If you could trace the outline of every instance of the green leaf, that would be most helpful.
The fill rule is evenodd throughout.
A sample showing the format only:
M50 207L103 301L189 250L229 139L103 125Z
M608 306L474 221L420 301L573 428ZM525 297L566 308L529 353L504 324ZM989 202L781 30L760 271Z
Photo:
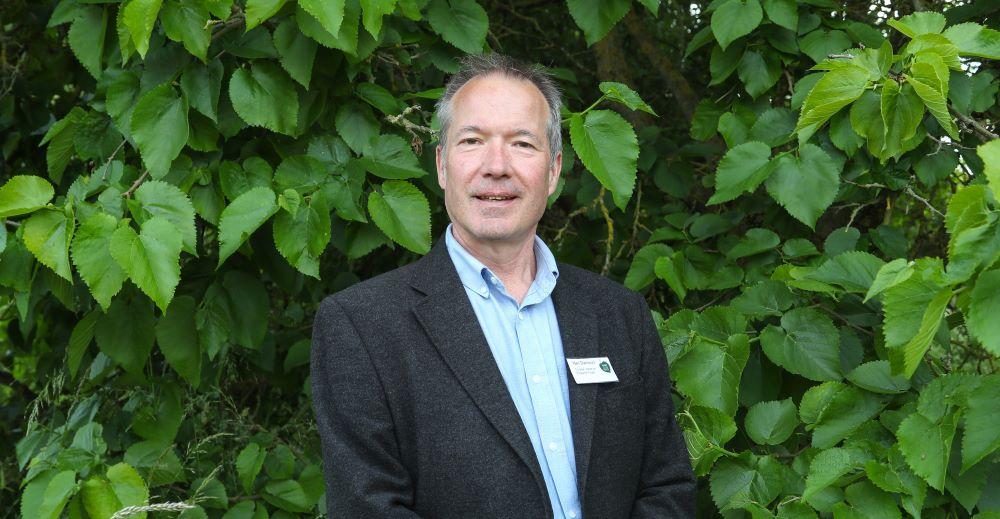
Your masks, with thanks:
M793 294L783 282L771 280L764 280L748 287L744 285L742 294L734 298L729 304L736 310L750 316L779 316L794 304Z
M818 492L834 483L843 476L851 472L863 468L865 454L856 449L830 448L818 453L811 461L802 496L807 502Z
M73 279L69 259L69 247L73 237L74 225L73 218L66 215L62 210L50 209L44 209L34 213L23 223L23 239L25 247L44 265L48 267L61 277L72 283Z
M93 476L83 483L80 494L83 502L83 506L89 517L93 519L110 519L122 506L115 494L109 482L101 476Z
M28 175L17 175L12 177L0 187L0 218L5 218L30 213L45 206L54 197L54 190L50 183L41 177Z
M939 33L944 29L947 22L945 16L939 13L928 11L920 11L902 17L898 19L888 19L887 24L912 38L922 34Z
M281 211L275 216L273 224L273 235L275 246L291 265L304 274L319 279L319 257L325 249L331 238L330 210L326 202L320 194L315 194L308 205L302 206L293 214L287 211Z
M942 33L958 50L961 55L987 58L995 60L1000 58L1000 31L982 26L976 23L969 22L950 26Z
M933 55L934 60L922 61L916 61L911 65L910 74L906 78L916 93L923 101L928 110L945 130L952 139L960 140L958 129L953 120L947 105L949 73L948 69L940 57Z
M399 101L385 88L375 83L364 82L355 86L355 92L357 96L372 106L387 115L394 115L398 114L404 110L405 106Z
M657 116L654 110L633 90L623 83L613 82L601 82L599 86L600 91L610 99L626 106L632 110L640 110L650 114L650 115Z
M789 438L798 424L797 411L794 403L790 398L780 401L760 402L751 407L748 411L744 420L745 431L752 440L760 445L779 445Z
M737 68L738 76L745 87L748 94L755 99L775 85L780 77L782 68L781 63L776 54L769 53L763 54L752 50L744 53Z
M487 13L475 0L431 0L426 13L426 19L433 30L441 36L444 41L453 45L466 53L477 54L482 52L489 24Z
M771 361L791 372L816 381L841 380L839 333L828 316L810 308L795 308L782 315L780 328L770 325L761 332L760 340L763 350Z
M118 222L114 217L104 213L95 213L80 225L75 234L72 244L72 261L81 277L87 285L94 297L104 310L108 311L112 299L119 291L128 275L111 256L110 245L111 236L118 227Z
M824 403L806 405L805 397L800 404L800 411L803 422L812 423L807 428L813 431L812 446L819 448L832 447L879 414L887 402L884 397L849 386L840 386L840 390L827 391L820 396L828 399ZM818 416L812 415L816 408L820 409ZM806 411L808 406L810 412L808 417Z
M272 183L273 171L269 163L258 156L253 156L246 159L241 166L233 162L225 161L219 164L218 170L219 180L223 194L230 200L234 200L247 191L255 187L270 187ZM294 181L298 181L297 177Z
M321 22L315 17L307 12L301 5L297 6L295 17L300 30L306 35L326 47L341 50L351 56L358 55L359 27L358 22L360 7L357 2L351 2L344 5L344 15L338 32L332 33L326 30Z
M724 445L735 436L737 429L732 417L715 409L697 406L692 406L685 412L679 413L678 418L696 475L702 476L707 474L717 459L726 453Z
M383 16L391 14L394 10L397 2L396 0L361 0L362 18L363 26L374 38L378 39L381 29Z
M317 20L326 31L332 34L338 34L345 17L345 0L298 0L299 6Z
M750 506L762 506L772 501L781 492L786 476L782 470L783 466L771 457L758 457L747 451L736 457L728 457L718 462L713 469L711 475L710 487L712 498L720 512Z
M189 132L187 101L177 93L169 83L164 83L143 95L137 103L131 117L131 130L145 165L154 179L164 178L169 171L172 161L178 156L188 140Z
M962 469L963 473L1000 448L1000 425L997 414L997 402L1000 402L1000 375L994 374L983 378L979 388L968 395L965 416L965 425L962 442Z
M156 303L162 311L166 311L180 278L179 258L183 245L181 234L170 220L156 215L142 223L141 230L138 234L128 225L121 226L110 236L110 254L139 288Z
M949 414L938 422L932 422L919 413L913 413L903 420L896 433L900 448L909 466L932 487L943 492L952 443L957 425L956 414Z
M335 125L338 133L351 150L360 155L366 152L370 143L375 136L379 135L379 123L369 107L355 103L348 103L341 106L337 111L335 118Z
M851 47L852 41L848 34L840 30L835 30L817 29L799 38L798 42L801 52L808 56L817 63L821 63L828 59L829 54L839 53Z
M889 357L894 373L901 373L908 378L913 375L928 350L941 322L948 304L953 294L951 288L944 288L936 292L926 307L916 334L902 347L889 347L888 340L886 345L889 349ZM890 303L886 299L886 304Z
M867 291L863 302L865 303L873 297L880 294L886 290L906 280L913 274L914 270L912 262L907 262L906 258L898 258L883 265L879 269L873 281Z
M674 250L665 244L653 243L644 246L637 251L632 260L624 281L624 285L631 290L639 291L650 285L655 280L654 265L658 258L672 254Z
M804 100L800 117L794 131L799 135L800 142L805 142L826 121L841 109L856 100L863 94L869 83L869 74L865 68L855 65L850 65L827 72L819 79Z
M426 254L430 248L430 209L426 198L415 186L404 180L387 180L381 184L382 192L372 191L368 199L368 210L373 222L391 239L406 248L419 254Z
M207 52L211 39L211 28L207 25L210 15L203 2L195 0L178 0L168 2L164 5L161 16L161 21L166 35L169 39L180 42L188 52L197 57L203 62L207 62Z
M860 293L866 292L873 283L878 272L885 263L880 259L868 253L859 251L849 251L837 255L824 263L818 268L806 276L806 278L840 286L846 291Z
M61 181L62 175L70 160L75 153L75 138L78 128L86 117L86 112L79 107L75 107L62 119L53 124L44 135L40 145L50 143L46 151L47 170L49 177L57 183Z
M796 114L787 108L781 107L767 109L756 119L751 127L748 135L749 139L763 142L772 147L784 144L791 140L797 120Z
M245 32L248 32L276 14L284 5L287 0L247 0L245 12L246 24ZM299 2L300 5L310 3L308 2ZM341 0L339 5L343 6L343 1ZM336 29L332 32L336 33Z
M175 297L156 325L155 334L157 344L168 364L193 387L197 388L200 384L202 355L199 340L195 326L195 300L187 295Z
M76 489L76 472L72 470L66 470L56 474L50 479L45 487L40 504L37 508L24 515L24 517L30 517L42 519L58 519L60 516L67 502Z
M760 183L767 179L774 168L769 165L770 147L763 143L752 141L736 146L729 150L720 161L716 172L715 187L715 192L709 200L707 204L715 204L733 200L745 192L753 192Z
M104 50L107 21L107 10L96 7L83 7L79 11L71 26L67 36L68 43L74 54L87 71L95 78L99 79L102 73L102 57Z
M738 243L731 248L726 254L727 259L734 260L775 249L780 244L780 239L778 235L771 230L760 228L751 228L746 231Z
M811 228L815 227L816 222L834 200L840 186L840 165L819 147L811 144L804 144L799 147L799 156L785 155L774 158L778 163L765 183L768 193L794 217Z
M763 18L763 11L758 0L728 0L717 8L712 14L710 23L712 31L721 49L725 50L735 40L750 33L759 25Z
M712 138L716 133L719 119L724 111L723 108L709 99L702 99L696 106L692 117L690 134L693 139L702 141Z
M918 333L930 303L943 288L934 278L934 272L941 273L940 260L924 260L916 262L916 271L905 280L884 291L882 297L885 316L883 330L885 341L885 346L891 350L903 348Z
M134 193L135 200L139 202L144 210L154 217L162 217L169 221L182 236L183 250L193 255L197 255L195 219L195 211L191 201L184 192L175 186L162 181L146 181Z
M253 232L272 216L277 209L274 192L266 187L255 187L243 193L224 209L220 217L219 232L219 266L245 242Z
M149 492L144 481L135 469L127 463L119 463L108 468L106 475L120 503L124 506L140 506L147 505L149 500ZM143 513L136 516L139 519L143 519Z
M315 40L309 38L299 31L298 27L292 18L286 18L274 31L274 43L279 55L280 64L296 82L308 90L312 74L314 61L318 46Z
M154 342L154 319L152 310L145 302L138 300L128 302L121 298L116 298L112 303L108 311L97 323L94 330L95 338L101 351L124 368L128 373L141 375Z
M993 193L1000 193L1000 139L995 139L977 147L977 155L982 159L984 166L984 174ZM2 200L4 200L3 193L3 188L0 188L0 207L3 206Z
M141 57L145 58L149 45L149 40L162 4L162 0L132 0L122 7L122 20L130 35L130 39Z
M735 414L738 404L738 390L740 377L749 355L749 346L748 337L742 333L731 336L724 344L700 338L694 339L688 351L675 361L671 367L671 372L679 391L689 397L692 404L716 409L730 416Z
M678 251L668 256L657 258L654 264L654 272L658 278L666 281L671 290L675 293L680 301L683 302L686 296L687 292L683 279L683 272L685 261L682 251Z
M907 378L891 373L889 362L884 360L878 360L861 364L847 375L847 379L859 387L876 393L891 394L904 393L910 389L910 383Z
M363 157L357 160L366 170L379 177L386 179L403 179L414 178L426 175L427 171L423 170L408 143L400 137L395 135L382 135L372 138Z
M881 153L886 157L898 157L903 153L916 146L910 142L915 137L924 113L924 104L912 85L908 82L901 85L890 79L883 84L880 110L885 131L884 149Z
M249 125L263 127L276 132L292 136L296 134L299 106L298 98L294 84L280 68L272 63L260 60L254 60L250 69L240 68L233 73L229 85L229 94L234 110Z
M249 495L252 491L254 480L261 470L265 459L266 451L260 447L257 443L251 442L238 454L235 463L238 477L244 491Z
M75 377L84 354L92 341L94 334L94 328L101 315L101 311L93 310L77 322L74 326L69 339L69 343L67 349L67 363L71 376Z
M301 513L307 512L315 506L315 502L311 501L306 495L302 485L297 481L290 479L285 479L281 480L271 480L266 483L263 496L266 501L279 509L290 512Z
M769 19L776 24L792 31L797 31L798 25L798 13L795 0L762 0L763 7Z
M638 140L632 126L615 112L604 110L592 110L584 117L576 113L570 119L570 135L573 148L586 168L612 193L617 206L623 210L632 194L636 176L639 151Z
M223 72L223 66L220 60L214 60L207 65L194 64L186 69L181 76L180 81L181 90L188 101L190 107L203 114L214 122L218 123L218 108Z
M631 8L631 2L627 0L567 0L567 5L570 15L578 27L583 30L587 46L591 46L604 38L614 25L620 21Z
M995 355L1000 356L1000 320L996 320L1000 310L1000 269L993 269L979 275L973 286L966 319L966 323L969 333L979 341L985 349Z

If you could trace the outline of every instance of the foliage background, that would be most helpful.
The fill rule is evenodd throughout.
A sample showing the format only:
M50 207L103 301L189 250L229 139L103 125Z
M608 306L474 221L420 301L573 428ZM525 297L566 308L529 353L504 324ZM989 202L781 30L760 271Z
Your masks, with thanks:
M0 8L0 122L3 159L0 175L0 434L0 517L109 517L128 505L138 515L242 518L312 516L323 512L323 486L307 388L311 315L322 296L418 258L447 222L433 174L433 100L459 54L491 48L551 67L566 91L564 182L538 230L560 259L603 273L645 293L659 324L675 382L678 415L699 477L699 514L764 517L986 517L1000 513L998 336L1000 226L994 194L1000 182L996 129L998 10L994 2L726 0L711 2L392 0L61 0L57 2L7 1Z

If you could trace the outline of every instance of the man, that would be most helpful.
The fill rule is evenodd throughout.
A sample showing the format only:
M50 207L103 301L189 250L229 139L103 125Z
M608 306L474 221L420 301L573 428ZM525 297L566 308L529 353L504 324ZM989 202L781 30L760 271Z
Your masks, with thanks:
M322 444L329 516L335 518L585 518L592 519L694 517L694 481L683 439L675 422L666 359L644 298L601 276L558 262L534 232L561 170L560 97L551 79L539 70L496 54L468 58L448 83L437 108L442 127L436 166L451 223L427 257L327 297L315 317L311 366L313 399Z

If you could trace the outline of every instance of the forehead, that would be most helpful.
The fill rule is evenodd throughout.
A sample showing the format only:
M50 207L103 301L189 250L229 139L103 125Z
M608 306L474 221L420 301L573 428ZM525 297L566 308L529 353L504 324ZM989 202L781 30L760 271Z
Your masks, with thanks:
M474 78L461 87L452 99L452 127L475 126L486 128L514 126L529 127L538 130L545 126L548 115L548 103L538 88L531 81L507 77L500 74L491 74Z

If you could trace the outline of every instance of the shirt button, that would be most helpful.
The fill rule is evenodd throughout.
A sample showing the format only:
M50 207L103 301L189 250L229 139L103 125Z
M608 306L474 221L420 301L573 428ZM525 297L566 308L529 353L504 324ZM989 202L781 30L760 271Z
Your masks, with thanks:
M569 510L568 515L570 518L575 518L577 515L575 511L570 511Z
M519 320L523 320L524 318L524 317L523 313L519 312L518 312L517 316Z
M539 375L535 375L532 377L532 381L535 383L540 383L543 379L543 377Z
M559 445L555 442L550 442L549 445L548 444L550 450L554 452L557 451Z

